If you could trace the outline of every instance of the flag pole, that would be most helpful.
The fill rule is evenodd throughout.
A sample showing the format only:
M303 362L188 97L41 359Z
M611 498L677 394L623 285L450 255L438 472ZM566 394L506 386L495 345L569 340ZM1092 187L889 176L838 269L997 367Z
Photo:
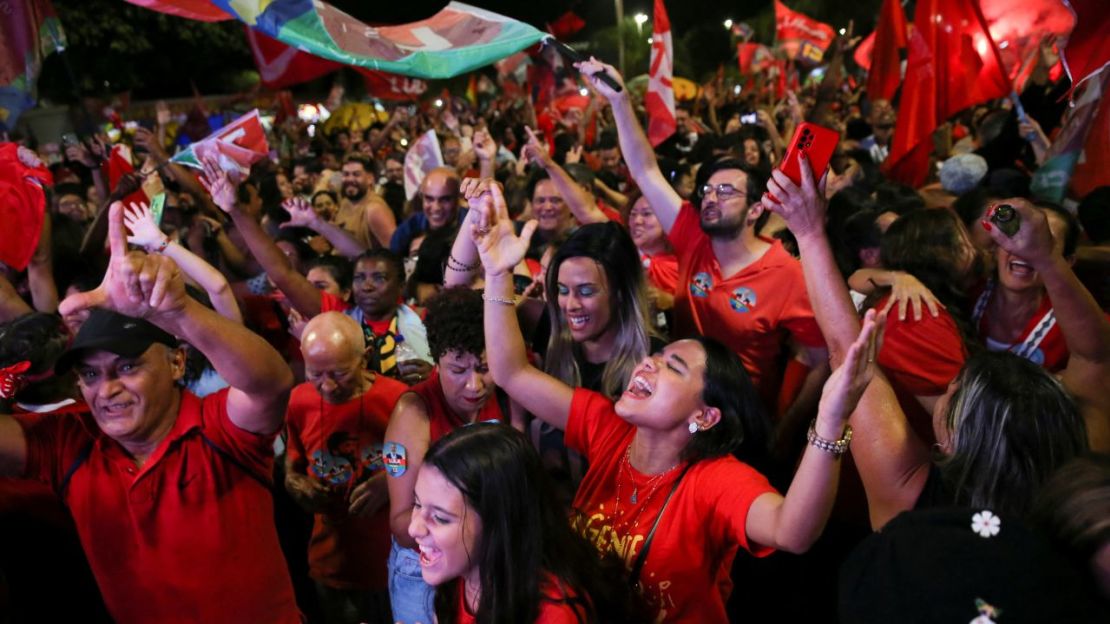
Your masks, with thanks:
M625 54L623 32L623 0L614 0L616 15L618 54L618 68L623 77L625 74Z

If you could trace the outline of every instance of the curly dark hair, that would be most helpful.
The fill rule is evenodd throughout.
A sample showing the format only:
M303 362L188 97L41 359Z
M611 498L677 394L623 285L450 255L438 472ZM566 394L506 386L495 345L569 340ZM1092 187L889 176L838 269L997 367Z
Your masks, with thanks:
M445 289L428 302L425 324L431 353L436 361L448 352L453 351L463 354L469 353L480 357L485 350L483 319L484 304L479 292L466 287L453 287Z

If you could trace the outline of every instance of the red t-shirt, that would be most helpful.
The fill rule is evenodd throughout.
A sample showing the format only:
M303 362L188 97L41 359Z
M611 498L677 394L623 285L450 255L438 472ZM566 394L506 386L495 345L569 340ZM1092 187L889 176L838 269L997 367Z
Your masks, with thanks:
M641 252L640 259L645 271L646 276L650 284L663 291L674 295L676 294L679 275L678 257L673 253L661 253L649 256Z
M450 407L443 392L439 377L439 370L437 366L428 379L413 386L410 391L420 397L424 402L429 421L429 445L433 444L442 437L462 426L468 424L463 417L454 412ZM486 401L478 414L475 422L487 422L491 421L508 422L508 418L503 414L495 391Z
M935 442L932 418L915 396L937 396L945 393L949 384L961 370L968 353L954 320L945 309L940 308L938 318L924 313L920 322L910 318L900 321L895 314L888 314L884 336L879 356L879 364L891 383L909 423L920 438L930 444ZM886 295L875 305L875 309L883 310L890 295Z
M175 425L140 468L119 444L101 432L90 415L19 419L27 441L26 478L44 481L58 491L68 471L77 464L64 491L58 492L74 519L84 549L111 616L120 624L156 622L301 622L289 575L274 529L272 496L267 483L273 471L273 435L255 435L232 424L226 412L227 389L201 399L183 391ZM78 464L78 457L86 451L88 457Z
M328 586L342 589L383 590L389 586L386 565L391 545L388 505L369 517L353 517L347 514L350 494L356 486L384 470L382 445L389 417L398 399L409 388L400 382L378 374L368 391L359 397L339 405L326 403L311 383L299 384L292 392L287 413L287 454L290 461L307 463L306 474L329 486L333 492L333 504L327 513L316 513L308 554L310 576Z
M1035 313L1029 320L1013 346L1009 350L1041 366L1050 372L1058 372L1066 367L1070 354L1063 333L1055 319L1052 303L1047 294L1041 297L1041 304ZM977 329L984 342L989 334L990 321L989 316L989 300L991 293L984 289L975 296L977 310L982 303L982 313L978 321ZM1044 334L1035 347L1025 350L1023 344L1030 340L1039 340L1034 334ZM988 343L988 349L994 350ZM988 301L981 301L984 296Z
M560 585L553 584L550 576L544 586L538 616L534 622L536 624L580 624L586 621L586 613L580 608L576 608L567 602L567 597ZM464 582L461 578L456 580L458 600L457 605L457 624L477 624L475 616L468 611L465 600L465 593Z
M825 342L816 322L807 294L801 265L776 240L763 256L734 275L724 276L710 244L710 238L702 231L697 210L688 202L684 202L677 219L669 234L669 239L678 259L679 270L674 317L676 338L700 334L716 338L738 354L757 389L766 381L777 385L777 361L787 331L803 346L824 348Z
M729 570L740 546L757 556L767 556L773 550L747 542L746 517L755 498L774 490L762 474L731 456L701 461L691 467L674 494L660 522L639 578L647 601L657 612L657 621L702 623L727 621L724 607L733 586ZM612 402L602 395L579 387L573 396L565 439L567 446L584 455L590 466L573 500L571 525L601 552L614 552L630 569L681 468L660 482L621 465L636 429L617 415ZM634 506L628 498L634 486L643 492ZM622 479L632 481L620 484L621 500L617 507L618 482Z

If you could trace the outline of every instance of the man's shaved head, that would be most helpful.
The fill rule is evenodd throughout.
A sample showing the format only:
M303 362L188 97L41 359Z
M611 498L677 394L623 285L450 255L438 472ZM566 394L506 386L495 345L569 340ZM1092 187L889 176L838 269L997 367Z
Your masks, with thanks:
M307 358L311 355L319 356L324 355L341 359L356 354L360 357L366 348L365 337L357 321L339 312L324 312L311 319L306 325L302 335L301 344L302 352Z

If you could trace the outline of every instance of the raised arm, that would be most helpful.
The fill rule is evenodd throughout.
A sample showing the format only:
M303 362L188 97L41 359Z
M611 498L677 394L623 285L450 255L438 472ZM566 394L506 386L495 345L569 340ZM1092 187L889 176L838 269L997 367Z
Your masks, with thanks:
M27 268L27 277L31 293L32 303L37 311L51 313L56 312L59 302L58 294L53 274L52 239L52 224L51 217L48 212L44 217L40 237L35 251Z
M500 187L490 183L481 208L482 217L473 227L473 233L485 271L484 318L487 357L495 382L526 409L542 420L560 429L565 430L574 389L539 370L529 362L516 313L512 276L514 267L524 256L537 224L532 220L526 224L520 237L516 236Z
M367 215L367 224L370 230L370 234L377 240L379 246L388 248L393 235L397 227L397 223L392 211L384 201L370 191L367 196L371 198L366 207Z
M17 291L3 273L0 273L0 322L5 322L34 311L19 295Z
M873 528L879 528L901 511L912 508L924 486L930 465L929 452L925 445L912 431L889 383L880 371L876 371L851 418L854 434L852 453L865 487ZM816 319L828 345L833 368L839 367L859 332L859 320L843 280L838 271L825 231L825 193L816 185L807 159L801 160L802 188L798 187L779 171L774 171L762 204L782 216L798 241L807 289Z
M544 169L574 216L581 224L596 223L601 223L609 220L604 213L600 210L594 198L588 193L560 166L552 158L546 146L538 140L531 128L525 126L528 140L523 150L523 156Z
M175 241L170 240L160 229L146 203L133 204L124 210L124 222L131 234L127 239L129 243L142 247L149 253L159 253L174 260L182 271L206 292L215 310L224 317L238 323L242 323L242 316L227 279L216 269L204 260Z
M320 313L321 303L321 293L302 275L294 269L288 259L262 229L254 216L243 211L236 202L236 189L225 174L213 160L204 163L204 182L215 203L230 215L250 251L277 287L283 292L293 308L306 317L311 318Z
M806 449L785 497L772 493L762 495L753 502L746 521L747 535L750 541L795 553L804 552L817 540L824 528L836 497L840 470L839 455L816 447L811 443ZM823 390L813 431L821 439L835 442L847 436L846 422L876 371L875 356L884 320L871 310L858 336L843 355L843 362L828 379Z
M94 307L102 307L124 315L146 319L197 348L212 364L218 374L230 383L231 388L227 401L228 417L234 425L249 432L264 434L276 432L282 425L289 392L293 384L293 376L280 355L267 342L238 323L229 320L202 305L186 295L181 271L173 261L163 256L127 251L121 203L116 202L110 207L109 224L110 262L103 283L92 291L72 295L61 303L58 311L63 315Z
M591 60L575 64L579 71L589 78L593 86L610 102L617 127L621 150L634 181L647 199L665 231L669 233L678 216L683 200L667 181L660 169L651 145L635 115L627 88L615 92L594 75L605 71L623 86L623 80L617 70L592 58Z
M1012 205L1021 217L1020 227L1013 237L1008 237L998 228L988 228L990 235L1002 249L1029 262L1041 277L1069 351L1068 365L1060 375L1060 379L1079 406L1086 421L1092 449L1104 452L1110 450L1110 395L1105 387L1110 377L1110 323L1091 294L1076 277L1069 263L1062 255L1062 246L1054 244L1045 213L1023 199L1011 198L997 203Z
M290 220L280 225L281 228L292 227L305 227L313 230L325 238L339 254L349 259L354 259L368 250L346 230L320 217L305 199L297 197L283 201L282 206L290 215Z

